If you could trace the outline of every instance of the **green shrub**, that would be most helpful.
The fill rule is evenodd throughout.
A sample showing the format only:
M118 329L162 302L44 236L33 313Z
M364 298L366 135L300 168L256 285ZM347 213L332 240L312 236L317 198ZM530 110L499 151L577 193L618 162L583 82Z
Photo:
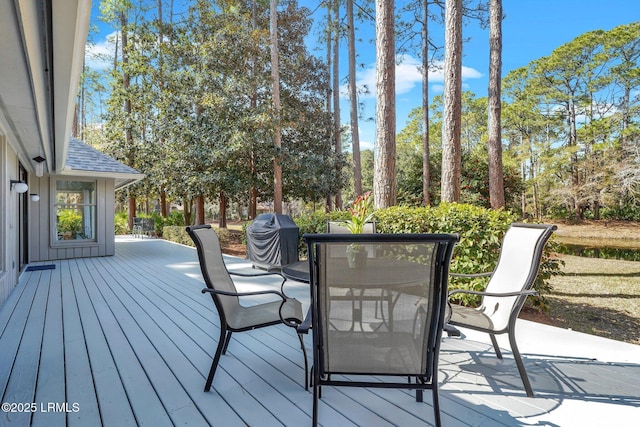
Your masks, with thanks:
M184 216L182 212L178 211L172 211L167 217L164 221L164 226L185 226Z
M498 261L502 239L510 224L520 219L514 214L504 210L493 210L467 204L443 203L435 207L404 207L398 206L377 210L375 216L377 233L456 233L460 235L460 241L455 247L450 270L454 272L467 274L493 271ZM545 296L551 289L547 279L560 272L560 262L551 256L555 242L551 242L546 247L539 274L534 286L540 295L529 299L529 304L541 309L547 308ZM327 220L346 219L348 212L334 212L328 213L317 212L294 219L300 230L300 237L305 233L325 232ZM488 280L487 278L468 279L450 278L449 289L460 288L464 289L483 290ZM480 299L476 296L468 295L460 295L458 302L468 305L477 305ZM299 245L301 257L306 255L306 248L300 240Z
M186 226L164 226L163 229L163 238L170 241L190 246L195 246L191 238L186 231ZM214 228L219 238L221 245L224 245L231 242L232 239L231 232L227 229Z
M120 211L115 214L114 219L114 230L116 235L121 235L128 234L130 230L128 228L128 213L125 211Z
M640 221L640 207L636 206L632 204L627 203L621 206L606 207L602 209L600 213L601 219L616 220Z
M218 236L219 239L222 246L223 246L232 242L232 235L229 229L225 228L221 228L215 227L215 231Z
M518 219L512 214L503 210L492 210L466 204L443 203L435 207L421 207L417 208L393 207L377 211L376 216L378 221L377 226L378 231L384 233L456 233L460 235L460 241L455 247L450 270L453 272L466 274L493 271L498 260L502 238L511 223ZM450 282L450 289L460 288L464 289L483 290L487 282L487 278L465 279L451 277ZM480 301L477 296L460 294L457 301L468 305L475 305Z
M303 215L293 219L299 228L298 250L300 258L305 258L307 254L307 246L301 237L305 234L326 233L328 221L334 221L345 220L350 217L349 211L332 211L328 213L321 211L316 211L312 213Z
M191 238L186 231L186 228L183 226L164 226L162 230L163 230L163 238L170 241L190 246L195 246Z

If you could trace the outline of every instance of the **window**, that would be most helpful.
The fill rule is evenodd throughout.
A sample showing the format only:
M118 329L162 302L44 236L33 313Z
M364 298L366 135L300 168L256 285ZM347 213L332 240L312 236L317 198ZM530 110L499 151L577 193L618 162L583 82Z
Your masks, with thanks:
M58 180L56 183L55 206L56 220L57 240L91 240L95 241L96 231L96 181L74 181Z

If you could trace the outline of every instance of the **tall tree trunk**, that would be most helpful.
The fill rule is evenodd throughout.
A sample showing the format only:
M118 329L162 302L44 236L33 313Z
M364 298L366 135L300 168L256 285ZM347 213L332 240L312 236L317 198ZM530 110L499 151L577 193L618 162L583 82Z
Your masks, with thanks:
M334 140L335 152L339 157L342 152L340 109L340 88L339 65L339 51L340 33L339 29L340 23L340 0L333 0L334 25L333 40L333 93ZM335 206L338 210L342 208L341 188L337 188L335 196ZM340 174L339 169L335 173Z
M82 94L81 95L81 107L80 112L81 110L80 121L80 139L85 142L86 136L85 131L87 127L86 118L87 120L86 107L86 97L85 88L86 80L87 79L83 78L83 83L81 89ZM83 71L88 70L83 60Z
M254 187L256 186L252 186L249 191L249 200L248 219L255 219L257 216L257 205L258 193L257 188ZM252 168L252 172L254 171ZM255 163L254 166L255 168Z
M521 216L522 218L526 218L527 212L527 202L526 191L524 188L520 195L521 211ZM527 176L526 162L522 161L520 167L520 171L523 183L524 182L526 182Z
M376 123L376 154L374 173L374 205L376 209L389 207L396 204L396 133L395 90L395 51L394 28L394 0L376 0L376 96L377 100Z
M168 205L167 201L166 192L163 188L160 192L161 217L166 218L167 218L168 214Z
M163 22L163 0L157 0L158 31L157 41L158 47L158 67L159 71L158 80L158 84L160 96L162 96L165 89L165 73L164 60L162 44L165 42ZM163 218L167 218L168 214L166 192L164 188L160 188L159 191L160 195L161 215ZM164 137L160 135L158 142L160 147L164 146L166 142ZM164 112L159 112L160 117L164 116ZM169 25L172 24L170 20Z
M462 0L447 0L445 8L445 50L444 73L444 109L442 142L443 146L442 161L441 196L443 202L458 202L460 198L461 156L461 75L462 53Z
M185 224L186 225L192 225L191 220L191 201L186 195L183 199L183 213Z
M134 222L134 218L136 215L136 201L135 196L131 195L131 193L130 192L128 199L128 210L129 214L128 221L128 227L131 231L133 228Z
M363 191L362 186L362 175L360 149L358 115L358 104L356 82L356 65L355 42L355 28L353 10L353 0L347 0L346 6L347 10L348 40L349 76L350 115L350 121L354 170L354 188L355 196L361 195Z
M430 185L430 152L429 129L429 79L428 72L429 74L428 23L428 0L422 0L423 19L422 34L422 97L423 119L423 175L422 179L423 183L423 205L428 207L431 203L429 191Z
M201 225L205 223L205 207L204 196L202 195L198 195L195 200L195 220L194 224L197 225Z
M628 129L631 123L630 104L630 98L631 90L629 86L625 84L624 90L624 94L622 98L622 111L621 132L620 151L624 157L627 149L628 141L627 129Z
M327 72L329 76L331 73L333 60L332 55L333 26L332 23L332 2L326 2L327 11L326 34L326 56ZM326 108L328 113L331 114L333 109L332 104L332 89L331 85L327 85L326 100ZM331 194L327 194L325 201L325 211L329 212L334 209Z
M78 138L79 128L79 113L80 107L79 105L81 101L81 95L75 99L77 99L76 105L74 109L74 113L72 125L72 137L77 138Z
M272 82L272 87L274 123L274 144L276 148L276 153L274 157L274 212L277 214L282 214L282 170L280 162L281 135L280 114L280 98L278 46L277 4L277 0L270 0L270 22L271 44L271 60Z
M258 191L256 187L257 177L256 155L254 146L251 141L252 146L250 154L250 170L252 181L249 191L249 196L248 219L255 219L257 215L257 201ZM254 0L251 5L252 9L252 29L255 30L257 26L257 5L256 0ZM257 90L254 89L254 93L252 93L250 102L252 109L257 108ZM254 55L251 66L251 77L255 79L256 71L256 65L257 59L255 55Z
M581 206L579 191L580 180L578 163L579 161L577 150L573 149L571 155L570 165L571 171L571 178L573 197L573 206L572 206L574 213L577 218L582 218L583 212ZM567 115L568 147L575 147L577 144L577 135L575 102L571 98L567 103Z
M491 208L496 209L505 208L505 202L502 155L501 120L501 74L502 62L501 58L502 48L502 0L491 0L490 9L490 58L488 94L489 108L488 156L489 174L489 188Z
M124 114L127 119L131 116L132 109L129 91L130 83L130 76L128 72L128 40L127 17L126 12L120 12L120 16L122 60L123 66L123 90L125 94L124 109ZM135 162L133 152L133 137L130 126L125 126L125 144L127 155L127 160L128 166L135 167ZM130 228L133 228L133 219L136 214L135 207L136 203L134 194L129 193L129 208L128 217Z
M227 228L227 198L224 192L225 191L221 191L219 195L219 228Z

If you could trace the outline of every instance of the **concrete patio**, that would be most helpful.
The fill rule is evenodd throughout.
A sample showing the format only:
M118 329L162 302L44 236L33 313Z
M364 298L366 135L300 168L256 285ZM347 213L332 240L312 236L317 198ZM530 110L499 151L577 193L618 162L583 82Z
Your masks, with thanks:
M311 424L312 395L303 389L304 373L302 356L296 336L289 328L281 326L234 334L227 355L222 357L211 393L202 391L218 335L218 321L210 296L201 294L202 284L195 249L161 240L118 237L114 257L75 259L43 263L48 269L23 272L20 282L0 310L0 426L127 426L131 425L302 426ZM494 357L488 336L463 329L463 338L444 338L440 358L441 406L444 426L636 426L640 417L640 347L521 320L517 327L518 342L537 397L527 399L506 341L499 341L506 357L501 361ZM320 407L320 424L328 426L416 426L433 424L430 394L425 394L425 403L416 403L412 392L398 390L325 388ZM308 304L308 285L289 281L285 291ZM227 257L229 269L251 268L247 260ZM263 283L277 287L277 281L266 279ZM252 289L246 282L240 282L241 289Z

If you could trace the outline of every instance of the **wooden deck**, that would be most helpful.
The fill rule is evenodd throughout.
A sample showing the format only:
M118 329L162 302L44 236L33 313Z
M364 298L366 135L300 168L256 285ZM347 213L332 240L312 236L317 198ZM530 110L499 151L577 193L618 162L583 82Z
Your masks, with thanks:
M55 269L24 272L18 285L0 310L0 401L4 403L0 417L0 426L132 426L136 425L241 426L302 426L311 424L312 396L303 387L303 357L294 332L283 326L235 334L226 356L222 357L211 393L202 392L218 335L218 323L211 298L200 293L202 285L195 250L158 239L119 239L114 257L76 259L53 262ZM440 361L441 406L444 426L577 426L636 425L640 416L640 347L519 320L517 336L537 398L526 398L511 355L506 349L504 361L495 359L487 337L463 330L465 338L444 338ZM320 408L320 422L327 426L409 426L432 425L432 411L428 392L423 403L416 403L412 393L398 390L325 388ZM297 298L308 300L307 286L294 282L286 289ZM230 268L248 268L245 260L228 258Z

